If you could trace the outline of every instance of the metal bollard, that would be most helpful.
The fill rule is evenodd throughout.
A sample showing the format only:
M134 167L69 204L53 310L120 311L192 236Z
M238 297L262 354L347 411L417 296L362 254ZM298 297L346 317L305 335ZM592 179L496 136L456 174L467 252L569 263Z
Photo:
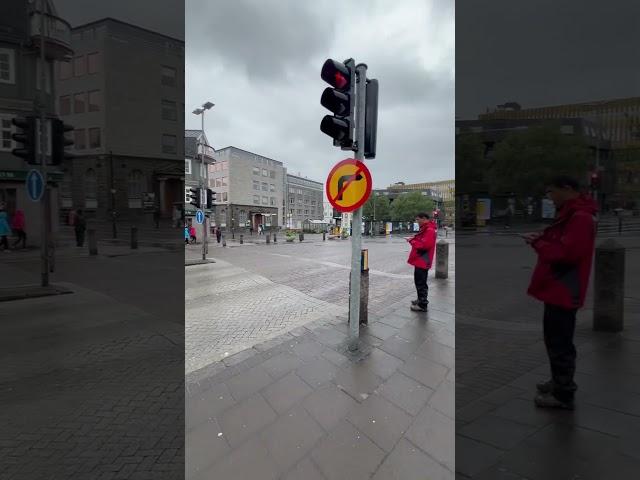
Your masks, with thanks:
M243 244L243 234L240 234L240 238L239 243L242 244Z
M304 239L304 237L303 233L300 233L299 236L299 240L301 243Z
M622 231L622 217L620 216L618 216L618 234L621 235Z
M323 241L326 241L326 232L323 232L322 237Z
M138 247L138 230L136 226L132 226L131 229L131 249L137 249Z
M268 232L266 235L266 244L270 244L271 236L270 232L269 234Z
M437 242L436 247L436 267L435 278L444 279L448 278L448 267L449 245L447 241L442 239Z
M624 288L625 266L625 249L613 239L609 239L598 246L595 252L593 330L597 331L618 332L624 329Z
M89 253L91 255L97 255L98 253L97 245L96 232L94 228L90 228L92 229L88 229L88 233Z
M277 243L277 239L275 231L273 234L273 243L275 244Z
M222 239L222 246L225 247L227 246L226 239L226 238L223 234Z

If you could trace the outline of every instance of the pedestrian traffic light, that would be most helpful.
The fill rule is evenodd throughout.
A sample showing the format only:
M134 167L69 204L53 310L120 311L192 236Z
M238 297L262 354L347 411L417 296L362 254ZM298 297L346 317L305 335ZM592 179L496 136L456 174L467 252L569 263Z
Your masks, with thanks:
M36 121L35 117L28 117L24 118L13 118L11 123L22 131L12 134L11 138L17 143L22 145L21 147L12 149L12 154L27 161L28 164L35 164L39 163L35 153L36 151Z
M51 164L54 165L60 165L64 160L73 158L72 154L65 151L65 148L74 144L74 140L68 139L65 135L66 133L74 130L74 127L66 124L60 119L52 119L52 141Z
M190 194L189 196L190 200L190 204L195 206L197 209L201 208L201 193L200 188L190 188Z
M213 204L216 200L216 192L210 189L206 189L206 208L210 210L213 206Z
M378 106L378 79L367 79L366 86L365 118L364 149L364 156L366 159L375 158L376 152L377 128Z
M342 63L328 58L323 65L321 72L321 78L332 86L325 89L321 97L321 104L335 115L326 115L322 120L320 127L321 131L334 139L333 144L347 150L353 148L355 122L354 121L355 93L355 63L353 59L349 59Z

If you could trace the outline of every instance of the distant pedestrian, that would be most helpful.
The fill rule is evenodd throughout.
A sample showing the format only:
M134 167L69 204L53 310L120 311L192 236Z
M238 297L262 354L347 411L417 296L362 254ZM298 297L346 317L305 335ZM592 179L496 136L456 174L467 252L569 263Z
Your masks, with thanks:
M175 228L179 228L180 224L184 223L184 219L182 217L180 209L176 206L174 206L173 215L173 223Z
M13 245L14 249L22 241L22 248L26 248L26 241L27 237L25 229L25 218L23 210L19 209L15 212L12 222L12 228L17 237L17 238Z
M252 237L253 233L254 229L253 230L253 225L251 225L250 228L250 234Z
M74 220L74 230L76 239L76 243L77 247L82 247L84 243L85 234L86 228L86 221L83 210L77 210Z
M156 206L154 209L153 214L153 218L156 230L157 229L159 229L160 216L160 212L158 207Z
M561 176L554 179L547 189L547 196L555 205L557 213L553 223L540 233L524 234L523 238L537 252L538 258L527 293L545 304L543 320L544 339L550 363L551 379L537 385L536 406L546 408L573 409L576 386L574 379L576 364L576 349L573 342L577 310L583 306L589 282L595 243L597 205L593 199L579 192L579 183L571 177Z
M11 229L8 222L8 215L6 211L6 207L4 203L0 203L0 243L3 247L3 251L9 251L8 235L11 235Z
M417 215L415 220L419 227L418 233L412 237L405 239L411 244L411 251L408 259L408 263L414 266L414 281L417 293L417 299L412 301L411 310L419 312L426 312L428 304L428 287L427 282L429 269L431 268L434 256L437 236L435 222L431 221L427 213L421 213Z
M190 235L189 228L186 224L184 227L184 236L185 244L189 245Z
M263 227L262 224L259 224L258 227L258 235L262 235L263 231Z
M196 234L196 230L194 226L192 224L189 228L189 233L191 241L191 243L196 243L197 241Z
M221 231L220 227L216 227L216 231L215 232L217 243L220 243L222 234Z

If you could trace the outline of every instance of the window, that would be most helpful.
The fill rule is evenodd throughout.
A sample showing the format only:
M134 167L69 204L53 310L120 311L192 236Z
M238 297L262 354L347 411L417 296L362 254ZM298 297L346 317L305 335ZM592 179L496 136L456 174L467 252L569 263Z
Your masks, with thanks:
M297 209L297 213L298 215L302 215L302 209Z
M76 150L84 150L86 147L86 134L84 129L76 129L74 132L74 145Z
M167 100L162 100L162 120L177 121L177 109L176 102Z
M262 176L264 177L268 177L268 171L266 169L262 169Z
M189 159L185 159L185 174L191 174L191 160Z
M86 71L86 60L84 56L78 56L80 57L75 57L73 60L73 72L75 77L79 77L85 75Z
M270 197L270 204L271 206L275 206L276 204L276 198L274 197Z
M315 207L316 205L316 201L314 200L312 201L311 202L311 206Z
M220 178L216 178L215 181L215 187L221 187L222 185L221 179Z
M162 153L174 154L177 153L177 140L175 135L162 135Z
M62 80L66 80L72 77L73 72L72 71L72 62L70 62L60 61L59 63L58 61L59 75L59 79Z
M259 204L260 202L260 196L258 195L254 195L253 198L253 203L255 204Z
M143 173L139 170L133 170L128 177L128 198L141 198L144 188Z
M256 175L260 175L260 168L256 167L253 167L253 174Z
M295 204L295 197L291 197L289 198L290 202L291 205Z
M94 74L99 72L99 52L95 52L87 55L87 69L89 74Z
M8 151L12 150L13 146L13 142L11 136L13 132L12 117L8 116L4 117L0 117L0 151Z
M228 194L227 192L223 192L222 195L222 200L223 202L227 202L228 200Z
M268 191L268 184L266 182L262 182L261 187L262 191Z
M15 83L15 55L14 50L10 49L0 48L0 83L12 84Z
M80 113L84 113L85 111L85 93L74 94L74 113L78 114Z
M270 184L270 192L275 192L275 186L274 184Z
M253 189L255 190L259 190L260 188L260 182L255 180L253 180Z
M71 114L71 98L70 94L65 96L61 96L59 100L59 112L61 116Z
M167 66L162 66L162 76L161 81L162 85L173 87L177 85L176 79L177 75L177 72L175 68Z
M272 170L272 171L269 172L270 176L270 178L275 179L276 175L275 176L276 172Z
M101 99L101 94L100 90L88 91L88 111L93 112L100 111L100 106L102 102Z
M89 131L89 148L95 149L96 148L100 148L101 146L101 133L100 128L90 128Z
M89 169L85 173L84 182L85 208L97 208L97 176L95 170Z
M262 204L264 205L268 205L269 201L268 197L264 196L262 196Z
M225 187L226 185L227 187L227 177L221 177L221 186Z

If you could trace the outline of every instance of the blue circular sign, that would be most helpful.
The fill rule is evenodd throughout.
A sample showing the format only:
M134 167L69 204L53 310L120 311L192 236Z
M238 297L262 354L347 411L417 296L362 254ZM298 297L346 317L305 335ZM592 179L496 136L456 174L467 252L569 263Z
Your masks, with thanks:
M204 214L202 210L197 210L196 212L196 216L195 216L197 224L202 224L204 221Z
M26 181L26 188L28 196L31 200L36 202L40 200L44 192L44 182L42 174L37 170L33 169L27 174Z

